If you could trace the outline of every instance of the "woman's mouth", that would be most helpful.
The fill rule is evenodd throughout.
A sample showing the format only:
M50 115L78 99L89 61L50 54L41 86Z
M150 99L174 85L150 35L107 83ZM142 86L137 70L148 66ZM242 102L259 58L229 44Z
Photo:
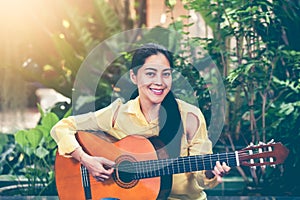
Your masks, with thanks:
M153 93L156 95L160 95L163 94L163 89L156 89L150 88L150 89L152 92Z

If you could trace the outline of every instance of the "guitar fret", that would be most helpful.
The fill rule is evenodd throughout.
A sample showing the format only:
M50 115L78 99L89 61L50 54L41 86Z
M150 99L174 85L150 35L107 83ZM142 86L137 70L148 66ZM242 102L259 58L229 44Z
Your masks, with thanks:
M157 168L158 176L161 176L161 169L160 171L161 168L159 164L160 164L158 160L157 164Z
M170 174L169 168L169 164L167 159L166 162L167 175L168 174Z
M146 166L146 172L148 177L151 177L152 175L152 171L150 161L146 161L146 163L147 165L145 165L150 167L148 169ZM147 164L147 163L148 163L149 164Z
M161 174L161 176L164 176L165 175L165 171L164 160L162 160L160 161L161 167L160 165L161 170L160 168Z
M140 163L142 164L141 171L141 176L142 178L146 178L145 171L145 166L143 166L144 164L144 162Z
M207 169L205 167L204 159L202 158L204 158L203 154L201 157L203 165L203 170Z
M160 175L163 176L164 174L164 165L163 160L161 160L159 161L160 165L160 173L161 171Z
M158 169L156 169L157 165L158 164L154 164L153 167L153 173L155 177L158 176L160 175L158 173L157 175Z
M166 171L165 166L166 168L165 162L163 159L161 162L161 169L162 175L166 175Z
M224 154L226 155L227 165L230 166L229 164L228 155L229 154Z
M178 174L180 172L179 159L181 158L177 158L177 162L176 165L177 163Z
M189 166L191 172L192 170L192 169L190 157L188 157L188 160L189 164L188 162Z
M183 162L182 163L183 168L183 172L186 172L185 163L184 162L184 158L182 158Z
M180 159L182 157L176 157L178 158L174 158L172 163L173 167L174 174L180 173L180 165L179 167Z
M142 163L140 162L138 163L136 163L137 171L137 175L136 175L139 179L143 177L141 176L142 174L142 166L141 168Z
M198 171L199 170L198 161L198 156L195 157L196 163L196 170Z
M166 170L165 175L171 174L170 173L169 168L168 160L165 160L165 168Z
M174 159L170 159L170 166L172 173L170 174L174 174L175 173L174 166Z

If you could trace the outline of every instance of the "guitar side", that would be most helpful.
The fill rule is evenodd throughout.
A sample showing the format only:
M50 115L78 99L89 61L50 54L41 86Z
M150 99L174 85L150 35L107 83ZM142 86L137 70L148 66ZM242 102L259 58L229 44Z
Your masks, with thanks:
M116 142L112 143L101 138L93 134L85 132L77 132L77 139L85 151L89 154L95 156L101 156L114 161L125 155L133 157L136 161L153 160L158 159L154 147L150 141L143 137L135 136L129 136ZM124 200L129 199L133 200L136 199L156 199L160 192L161 182L161 178L157 177L137 180L135 184L129 186L117 184L115 180L112 178L103 182L97 182L93 177L89 175L91 199L99 199L107 197L112 197ZM57 154L56 159L55 166L56 184L60 200L69 199L87 199L82 183L81 164L73 158L67 158Z

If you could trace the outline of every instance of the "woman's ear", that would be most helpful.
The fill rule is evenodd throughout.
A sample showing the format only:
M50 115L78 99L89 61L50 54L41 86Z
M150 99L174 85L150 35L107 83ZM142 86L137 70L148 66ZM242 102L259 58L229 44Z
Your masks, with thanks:
M137 84L137 80L136 76L133 71L134 70L130 69L130 78L132 82L136 85Z

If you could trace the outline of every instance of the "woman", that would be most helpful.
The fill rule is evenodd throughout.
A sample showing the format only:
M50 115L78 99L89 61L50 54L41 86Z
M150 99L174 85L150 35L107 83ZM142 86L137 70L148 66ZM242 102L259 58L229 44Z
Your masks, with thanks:
M53 127L51 134L57 143L60 155L70 155L84 165L92 176L99 181L104 181L110 178L114 170L108 166L114 166L114 162L102 157L94 157L85 153L75 139L76 130L100 130L104 131L118 139L120 139L130 134L135 134L142 135L146 137L159 136L166 146L172 157L204 154L208 154L212 153L212 145L207 134L205 119L199 109L181 100L175 99L171 91L172 83L173 56L164 47L154 44L147 44L136 50L133 56L130 72L130 79L137 87L138 95L124 104L118 99L107 107L93 113L63 119ZM213 171L203 171L173 175L173 184L169 199L206 199L205 188L216 186L222 180L221 176L231 170L226 164L217 162Z

